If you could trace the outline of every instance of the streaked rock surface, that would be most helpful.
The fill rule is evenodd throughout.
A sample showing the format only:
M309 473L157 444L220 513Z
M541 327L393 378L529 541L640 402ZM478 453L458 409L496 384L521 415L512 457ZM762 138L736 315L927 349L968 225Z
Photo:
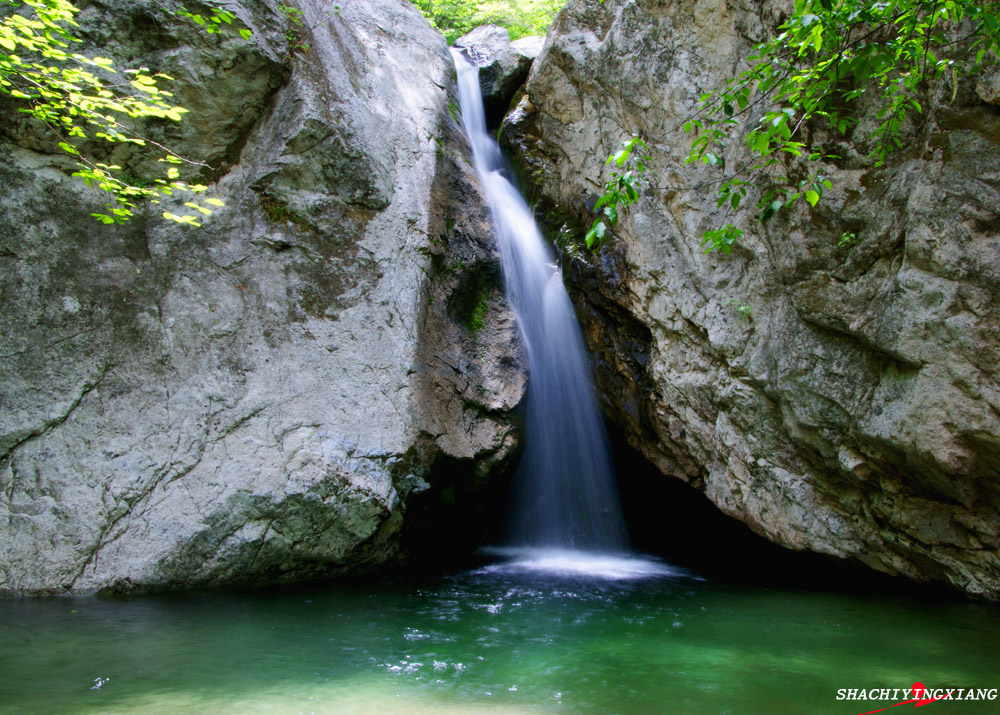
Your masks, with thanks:
M881 170L871 168L861 126L853 142L818 135L845 160L823 168L835 185L814 210L804 204L750 231L734 256L702 255L701 232L725 222L715 203L715 171L682 164L691 138L681 130L702 92L721 86L787 9L787 4L766 2L757 9L721 1L609 0L602 4L573 0L559 16L528 81L526 96L508 118L503 134L537 193L551 228L582 231L603 181L602 164L623 140L636 133L650 142L653 184L621 226L613 245L586 263L570 259L567 267L593 352L607 412L640 450L668 476L683 479L704 492L720 509L788 548L832 554L918 580L945 581L977 596L1000 598L1000 206L1000 122L995 77L963 80L953 101L950 79L931 87L924 114L907 127L903 147ZM725 159L733 167L744 160L735 141ZM838 245L844 232L857 234L855 245Z
M0 144L0 323L4 340L0 374L0 591L21 593L87 592L297 579L372 568L399 559L472 547L488 522L484 515L517 452L518 430L513 411L521 400L526 375L514 319L502 296L489 219L467 161L465 141L449 112L454 70L445 42L409 3L389 0L341 4L338 12L319 0L301 2L309 47L290 52L285 35L288 17L274 2L235 8L254 37L206 35L150 2L123 1L91 6L81 19L83 37L125 66L138 61L173 75L176 102L193 110L180 127L149 127L186 155L205 158L215 169L204 174L225 204L198 230L167 223L152 208L124 226L102 227L89 217L103 199L73 178L42 132L9 123ZM113 158L141 178L148 169L139 155L124 153Z

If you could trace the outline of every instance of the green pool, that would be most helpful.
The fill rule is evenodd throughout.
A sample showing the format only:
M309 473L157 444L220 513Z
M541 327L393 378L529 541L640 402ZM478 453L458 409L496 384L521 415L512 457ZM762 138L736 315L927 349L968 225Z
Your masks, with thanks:
M1000 688L1000 608L986 604L882 594L863 595L717 584L651 559L578 564L572 556L538 559L497 554L469 569L415 580L383 580L375 583L186 593L124 599L90 597L0 600L0 712L5 713L677 713L824 713L852 715L891 705L894 701L837 701L838 689L907 688L918 680L929 687ZM923 715L1000 712L1000 701L935 702L917 711ZM890 712L911 711L908 704Z

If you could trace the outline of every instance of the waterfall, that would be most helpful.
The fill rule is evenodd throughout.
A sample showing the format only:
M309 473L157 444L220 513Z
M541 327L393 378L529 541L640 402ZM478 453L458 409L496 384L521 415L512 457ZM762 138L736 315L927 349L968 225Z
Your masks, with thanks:
M482 184L497 236L508 298L515 311L529 361L529 384L526 409L526 442L523 456L511 486L512 498L504 540L508 546L555 547L592 551L619 552L627 549L628 541L618 497L608 440L594 396L588 357L574 311L553 256L538 231L531 211L514 185L504 175L505 165L498 144L487 130L477 69L458 51L454 50L463 127L471 143L474 164Z

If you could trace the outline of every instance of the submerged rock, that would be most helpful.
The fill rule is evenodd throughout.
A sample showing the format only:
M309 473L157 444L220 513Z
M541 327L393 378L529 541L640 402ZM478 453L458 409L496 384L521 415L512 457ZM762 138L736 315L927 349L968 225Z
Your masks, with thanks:
M473 65L479 68L480 83L488 126L496 127L508 109L512 100L527 78L533 61L541 53L544 38L535 36L525 37L512 42L507 29L493 25L484 25L457 39L453 45L462 50Z
M454 70L446 44L409 3L390 0L342 4L337 12L321 0L302 0L308 47L288 46L287 15L276 2L235 7L254 37L206 35L148 1L93 5L81 19L85 39L121 63L142 62L174 76L175 101L194 110L169 141L181 154L210 159L210 192L226 203L198 230L171 224L150 207L126 225L103 227L89 217L105 200L73 178L42 132L25 124L1 123L0 322L5 339L0 384L0 591L22 593L86 592L296 579L362 570L416 555L472 548L488 523L488 508L516 453L518 434L514 412L524 391L525 369L514 319L501 293L498 259L461 130L449 114ZM140 154L115 156L139 178L146 171Z
M723 2L662 4L653 0L608 1L600 5L575 0L559 15L528 82L526 95L508 119L503 133L538 192L553 227L580 230L598 193L605 158L634 133L650 142L652 185L622 224L612 245L587 263L571 260L567 268L597 365L607 412L660 471L700 488L719 508L780 545L843 557L918 580L945 581L977 596L1000 598L1000 270L999 119L993 77L963 80L953 98L950 82L934 88L904 139L905 147L879 170L864 159L866 148L841 141L835 152L847 159L821 168L834 184L814 210L804 203L751 230L732 256L702 254L701 232L724 222L711 182L719 177L709 168L682 164L691 140L680 128L704 91L720 87L787 10L786 3L765 3L755 10ZM739 166L741 146L735 141L726 162Z

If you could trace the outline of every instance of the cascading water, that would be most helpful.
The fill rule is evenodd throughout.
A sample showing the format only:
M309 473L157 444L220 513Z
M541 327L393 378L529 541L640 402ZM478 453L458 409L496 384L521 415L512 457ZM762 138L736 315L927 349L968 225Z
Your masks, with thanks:
M594 398L587 356L575 314L558 269L538 230L531 211L513 184L504 175L504 162L498 145L487 130L477 69L454 49L463 126L472 146L473 160L483 186L498 238L508 298L514 307L529 361L530 379L526 411L526 448L512 484L513 495L505 539L510 546L553 547L618 553L627 549L627 535L621 511L606 433Z

